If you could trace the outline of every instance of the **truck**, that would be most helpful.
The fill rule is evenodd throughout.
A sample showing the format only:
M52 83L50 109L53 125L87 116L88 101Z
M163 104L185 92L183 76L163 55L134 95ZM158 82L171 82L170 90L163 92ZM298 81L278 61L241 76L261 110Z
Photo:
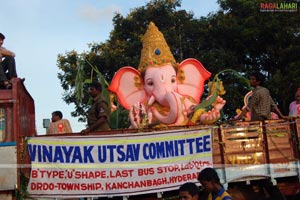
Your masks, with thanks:
M16 197L21 195L20 193L23 180L22 178L28 177L30 172L30 161L28 155L26 155L26 145L25 138L29 136L36 136L35 119L35 111L34 100L24 85L23 80L16 78L12 80L12 89L4 89L0 90L0 163L1 167L0 172L0 178L1 182L0 187L0 199L16 199Z
M37 135L35 125L35 112L34 101L21 79L17 78L12 81L12 90L0 90L0 181L0 199L15 199L48 198L53 199L78 198L131 199L177 199L179 186L188 181L195 182L201 187L197 181L197 173L206 166L211 166L216 169L223 185L234 199L299 199L299 191L300 187L299 178L300 173L299 158L300 118L295 118L288 120L273 120L242 122L233 122L214 125L200 125L172 127L157 129L127 129L95 132L84 136L77 133L70 133L57 136L51 135L41 136ZM109 165L103 161L109 159L109 154L105 157L104 150L109 148L112 152L116 148L117 160L111 159ZM193 155L184 155L180 138L188 138L186 145L190 152L194 149ZM49 163L42 163L45 161L52 161L51 165L63 162L59 169L42 168ZM96 164L92 152L97 146L98 164ZM126 168L131 164L126 162L135 161L135 168ZM136 152L144 154L144 161L140 160ZM144 180L157 172L157 176L151 180ZM170 156L168 163L178 163L173 165L161 161ZM193 161L184 162L187 157L193 157ZM83 141L94 146L82 145ZM147 148L147 151L139 151L139 148ZM129 192L123 192L128 190L128 185L132 186ZM123 171L117 170L115 166L124 169ZM62 151L69 152L62 157ZM69 164L73 168L62 167ZM87 183L92 178L95 182ZM161 148L169 148L162 152ZM123 143L127 145L125 151ZM91 169L92 165L98 166ZM143 177L139 178L135 173ZM155 184L154 189L150 188ZM79 152L83 152L83 157ZM199 198L204 198L205 194Z

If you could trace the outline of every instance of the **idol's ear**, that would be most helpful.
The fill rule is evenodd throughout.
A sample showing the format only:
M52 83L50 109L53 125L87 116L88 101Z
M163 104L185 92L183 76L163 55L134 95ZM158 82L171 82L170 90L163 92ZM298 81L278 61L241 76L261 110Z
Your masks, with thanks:
M128 66L119 69L114 76L110 85L108 89L110 91L116 93L119 102L124 108L128 110L130 109L132 105L136 104L138 102L142 102L146 100L147 96L147 94L144 89L143 84L143 80L139 71L138 71L132 67Z
M204 89L204 84L207 79L211 76L211 73L205 69L203 65L197 60L192 58L189 58L183 61L182 61L178 67L177 77L178 87L178 91L181 95L186 96L192 97L194 101L198 104L203 93Z

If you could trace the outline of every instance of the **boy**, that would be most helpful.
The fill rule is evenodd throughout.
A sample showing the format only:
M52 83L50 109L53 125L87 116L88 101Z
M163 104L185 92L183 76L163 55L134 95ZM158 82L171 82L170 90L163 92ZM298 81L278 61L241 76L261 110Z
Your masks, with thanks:
M208 198L208 200L232 200L231 196L227 193L220 182L219 176L218 175L216 171L212 168L205 168L200 172L198 176L198 180L201 184L204 190L209 193Z
M179 200L198 200L199 194L198 196L199 190L198 186L194 183L190 182L188 182L186 183L181 186L180 185L179 192Z

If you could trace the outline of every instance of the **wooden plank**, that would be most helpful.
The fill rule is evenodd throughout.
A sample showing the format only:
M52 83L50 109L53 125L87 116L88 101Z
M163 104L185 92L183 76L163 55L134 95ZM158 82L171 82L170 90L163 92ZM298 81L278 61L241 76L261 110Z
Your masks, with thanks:
M268 145L268 150L270 161L270 163L275 163L286 162L294 160L296 160L296 158L294 154L292 146L291 133L290 123L287 122L283 120L268 120L266 124L266 133Z
M264 152L263 142L262 126L261 122L238 122L234 126L222 125L220 127L223 145L224 157L224 161L226 165L247 164L261 164L266 163Z

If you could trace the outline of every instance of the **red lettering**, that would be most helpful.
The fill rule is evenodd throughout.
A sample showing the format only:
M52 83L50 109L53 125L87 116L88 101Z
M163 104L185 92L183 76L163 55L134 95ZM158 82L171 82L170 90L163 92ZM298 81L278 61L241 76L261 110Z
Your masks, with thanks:
M154 173L154 168L145 168L143 169L138 169L138 176L144 176L153 175Z
M271 10L276 8L277 7L276 3L260 3L260 9L267 9Z
M171 165L169 166L158 167L157 169L157 172L158 174L170 172L180 172L180 166L178 165Z
M38 171L36 170L32 170L31 173L31 178L37 178L38 176Z
M52 174L52 178L56 178L57 177L61 179L65 178L64 173L64 171L53 171ZM50 175L49 179L51 177Z
M37 182L39 183L31 183L30 188L31 186L31 190L45 190L43 191L50 190L54 190L55 186L54 188L54 183L43 183Z
M110 171L110 178L117 178L128 177L132 177L133 175L133 171L135 170L131 169L129 170L122 170Z

